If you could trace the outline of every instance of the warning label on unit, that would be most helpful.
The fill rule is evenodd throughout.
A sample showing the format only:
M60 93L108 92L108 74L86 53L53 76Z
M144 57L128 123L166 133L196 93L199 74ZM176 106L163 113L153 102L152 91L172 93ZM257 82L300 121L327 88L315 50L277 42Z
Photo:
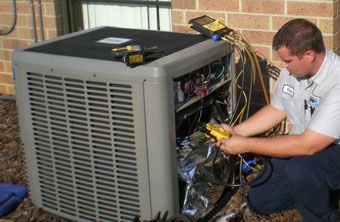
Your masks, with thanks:
M131 41L132 41L132 39L122 38L113 37L110 37L97 41L97 43L109 44L118 45L125 44Z

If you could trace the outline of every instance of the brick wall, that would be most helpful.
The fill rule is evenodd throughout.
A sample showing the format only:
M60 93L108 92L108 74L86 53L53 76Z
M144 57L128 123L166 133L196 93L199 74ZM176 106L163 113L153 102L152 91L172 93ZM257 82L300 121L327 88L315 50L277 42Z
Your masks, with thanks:
M281 27L282 24L291 19L300 17L308 19L315 23L319 27L323 33L326 47L335 51L340 54L340 0L246 0L219 0L215 1L207 0L172 0L173 26L173 31L184 32L193 32L186 26L190 18L198 17L205 14L215 18L219 18L223 19L226 25L241 32L252 44L257 51L259 51L276 64L280 63L273 52L271 45L272 39L277 30Z
M317 24L324 34L326 46L340 54L340 0L235 0L172 0L173 30L181 32L193 32L186 25L189 19L206 14L216 18L222 18L229 27L236 29L246 36L256 50L260 52L273 61L278 65L278 60L271 48L271 41L273 36L279 27L286 21L293 18L302 17L309 19ZM32 33L32 20L30 4L30 0L16 0L17 4L17 22L14 31L8 35L0 35L0 94L15 94L14 83L13 84L11 58L13 49L18 48L22 48L35 42ZM46 40L62 34L63 34L63 24L61 0L42 0L42 5L44 36ZM12 20L12 0L0 0L0 29L4 31L8 28ZM37 6L37 0L34 0L38 41L40 41L39 30L39 22Z
M0 94L5 94L14 95L15 91L12 73L12 64L11 62L13 49L25 47L35 42L33 36L31 5L29 0L16 0L17 18L15 29L9 35L0 35ZM61 0L42 0L43 28L45 39L49 39L61 34L62 34ZM12 0L0 0L0 28L3 32L7 30L12 22L12 17L13 11ZM35 0L34 2L37 33L37 39L40 41L39 17L37 1Z

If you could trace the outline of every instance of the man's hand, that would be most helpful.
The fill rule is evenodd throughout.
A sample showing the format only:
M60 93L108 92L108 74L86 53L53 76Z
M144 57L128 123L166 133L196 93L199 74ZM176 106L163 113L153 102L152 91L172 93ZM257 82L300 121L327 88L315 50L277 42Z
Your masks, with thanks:
M237 134L233 127L230 126L226 124L217 124L214 126L221 128L222 128L226 131L230 133L232 135L233 135Z
M216 146L218 147L225 152L229 154L240 154L244 153L249 152L247 149L247 138L241 136L236 134L234 134L228 139L221 139L216 142Z
M226 131L230 133L232 135L228 138L223 138L216 141L216 146L223 150L225 152L231 154L239 154L247 152L245 149L246 148L245 143L246 142L245 137L243 137L236 132L233 127L230 126L226 124L217 124L216 127L222 128Z

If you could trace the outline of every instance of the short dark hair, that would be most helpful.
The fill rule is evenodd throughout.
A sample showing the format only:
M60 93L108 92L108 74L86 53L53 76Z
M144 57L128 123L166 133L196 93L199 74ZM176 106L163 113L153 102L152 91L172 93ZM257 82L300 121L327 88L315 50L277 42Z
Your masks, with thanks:
M293 19L284 24L278 31L275 35L273 39L273 49L277 50L282 47L287 47L292 55L302 55L309 50L312 50L318 53L324 52L325 48L321 31L319 29L316 25L309 21L305 19Z

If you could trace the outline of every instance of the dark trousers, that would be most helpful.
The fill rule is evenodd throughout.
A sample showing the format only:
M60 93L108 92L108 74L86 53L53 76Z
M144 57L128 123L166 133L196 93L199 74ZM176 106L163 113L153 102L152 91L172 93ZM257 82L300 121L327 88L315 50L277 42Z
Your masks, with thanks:
M255 185L251 187L248 196L248 200L250 207L257 212L263 214L269 214L295 208L298 210L305 222L335 222L337 218L335 211L336 206L332 197L332 190L340 189L340 145L333 145L311 156L300 156L286 159L276 158L271 158L271 167L268 166L264 174Z

